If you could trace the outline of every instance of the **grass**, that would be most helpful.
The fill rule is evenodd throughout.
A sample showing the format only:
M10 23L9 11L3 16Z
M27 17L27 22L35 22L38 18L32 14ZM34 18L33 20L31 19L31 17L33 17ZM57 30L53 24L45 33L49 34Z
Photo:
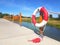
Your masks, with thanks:
M22 18L22 21L25 22L31 22L31 18Z
M53 26L60 29L60 20L55 18L49 18L48 23L48 25Z

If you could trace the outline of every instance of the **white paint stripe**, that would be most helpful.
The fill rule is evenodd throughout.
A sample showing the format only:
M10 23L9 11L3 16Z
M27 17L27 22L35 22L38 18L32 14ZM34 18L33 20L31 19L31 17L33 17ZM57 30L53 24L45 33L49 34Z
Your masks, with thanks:
M38 7L33 13L33 15L36 15L37 11L38 13L42 7Z
M38 27L42 27L47 24L47 21L44 20L40 23L36 23L35 26Z

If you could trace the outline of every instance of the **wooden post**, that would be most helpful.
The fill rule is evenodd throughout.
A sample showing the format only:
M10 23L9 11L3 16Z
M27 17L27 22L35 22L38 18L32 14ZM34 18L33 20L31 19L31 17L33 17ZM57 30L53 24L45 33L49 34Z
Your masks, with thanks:
M14 15L12 21L14 22Z
M22 23L22 14L20 12L20 19L19 20L21 26Z
M43 19L42 15L40 15L39 19L39 23L41 23Z

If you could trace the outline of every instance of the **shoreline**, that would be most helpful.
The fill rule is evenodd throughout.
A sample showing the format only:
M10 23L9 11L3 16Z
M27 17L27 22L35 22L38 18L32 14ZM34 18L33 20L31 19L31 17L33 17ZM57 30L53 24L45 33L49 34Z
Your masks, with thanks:
M52 26L56 28L60 29L60 20L57 18L49 18L47 25ZM26 18L22 18L22 22L26 22L31 23L32 18L31 20L31 18L24 17ZM39 22L39 18L36 18L36 21ZM19 20L15 20L13 21L20 22ZM14 20L11 19L6 19L12 21Z

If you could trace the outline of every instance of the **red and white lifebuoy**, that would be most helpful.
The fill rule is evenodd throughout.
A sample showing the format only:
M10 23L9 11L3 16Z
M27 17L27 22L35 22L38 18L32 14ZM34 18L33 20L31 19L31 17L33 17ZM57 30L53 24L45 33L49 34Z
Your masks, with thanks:
M48 14L47 10L43 7L40 7L38 8L33 12L32 17L32 23L37 27L42 27L47 24L48 18ZM39 12L41 13L42 11L43 15L43 19L41 23L37 23L36 20L36 13Z

